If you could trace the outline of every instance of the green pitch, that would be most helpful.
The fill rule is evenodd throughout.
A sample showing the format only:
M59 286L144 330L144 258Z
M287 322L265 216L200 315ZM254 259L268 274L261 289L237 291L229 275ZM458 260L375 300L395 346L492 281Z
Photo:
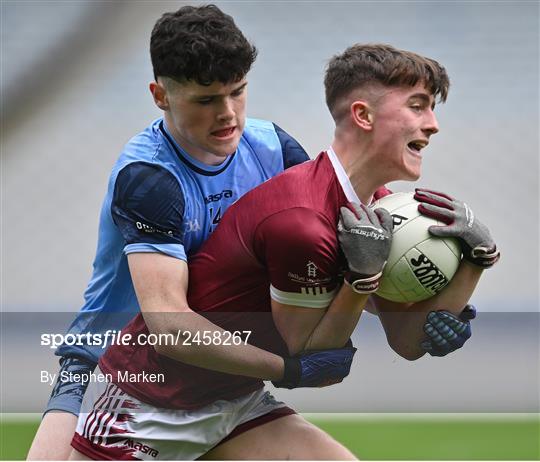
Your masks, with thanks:
M375 419L364 418L357 420L349 418L341 420L310 417L310 420L341 442L363 460L395 460L399 459L430 460L540 460L540 428L538 418L514 420L480 420L482 418L461 420L455 418L450 420L409 419L405 416L399 419ZM39 422L9 421L7 416L0 424L0 460L24 459Z
M540 460L540 428L538 420L507 421L501 420L436 420L408 420L404 418L399 420L375 420L371 422L365 418L360 421L339 420L325 421L310 419L316 424L355 453L360 459L367 460L500 460Z

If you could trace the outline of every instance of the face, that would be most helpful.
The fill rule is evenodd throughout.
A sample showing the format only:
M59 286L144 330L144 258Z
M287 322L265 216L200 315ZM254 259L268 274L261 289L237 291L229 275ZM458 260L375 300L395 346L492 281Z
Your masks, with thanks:
M416 180L420 177L423 152L429 142L431 136L439 131L438 124L434 112L435 103L434 98L422 83L412 87L398 87L385 90L373 108L372 148L376 151L378 164L385 169L390 179L387 181L404 180Z
M229 84L214 82L208 86L204 86L192 81L181 83L166 79L160 79L160 83L151 85L151 90L157 105L165 111L165 120L168 128L174 138L191 156L208 165L218 165L236 151L245 123L245 111L247 91L247 79ZM160 91L156 86L162 86L164 93L162 101L156 93Z

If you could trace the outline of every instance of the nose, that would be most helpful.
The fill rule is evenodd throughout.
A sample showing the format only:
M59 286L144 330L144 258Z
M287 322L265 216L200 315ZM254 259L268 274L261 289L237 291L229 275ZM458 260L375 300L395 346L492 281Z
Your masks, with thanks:
M227 98L223 98L223 101L219 108L218 116L217 117L220 122L231 120L235 117L234 104L231 98L225 97Z
M423 129L422 129L428 136L435 134L439 131L439 127L437 119L434 112L430 109L427 114Z

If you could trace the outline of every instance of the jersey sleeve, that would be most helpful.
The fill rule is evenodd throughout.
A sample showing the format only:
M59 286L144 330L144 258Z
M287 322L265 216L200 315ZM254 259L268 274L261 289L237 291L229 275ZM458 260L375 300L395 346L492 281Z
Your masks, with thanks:
M141 252L160 252L186 261L186 256L183 244L183 223L184 197L180 186L176 178L166 169L157 165L140 162L136 162L127 165L119 173L116 179L111 209L112 216L126 243L124 250L125 254Z
M260 224L255 235L255 247L257 255L266 266L269 274L271 299L284 304L312 308L327 308L335 295L338 285L338 277L340 270L339 252L335 227L322 215L308 208L299 207L286 210L273 215Z
M275 124L273 124L282 148L284 169L297 165L309 160L309 157L301 145L290 135L281 128Z

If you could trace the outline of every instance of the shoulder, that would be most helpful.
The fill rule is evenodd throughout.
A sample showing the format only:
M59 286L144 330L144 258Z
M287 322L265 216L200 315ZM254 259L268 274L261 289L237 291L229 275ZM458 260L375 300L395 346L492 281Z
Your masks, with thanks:
M166 197L172 194L176 199L181 192L180 182L177 177L163 165L144 161L134 161L124 165L120 168L115 181L115 198L131 198L135 200L150 196L153 198L160 196Z
M167 170L181 181L183 177L183 170L182 165L178 160L179 155L174 144L166 132L163 125L163 119L160 118L155 120L145 129L130 139L125 145L112 171L110 179L110 183L114 184L117 176L127 165L135 163L144 163L163 167L163 169Z
M143 222L152 223L162 228L177 227L181 224L184 211L185 199L179 181L171 172L161 165L143 162L133 162L126 165L119 171L114 187L111 208L112 216L117 225L126 220L131 223Z
M278 147L279 141L274 126L272 122L260 119L247 118L244 127L242 138L246 140L251 146L257 146L266 144L272 147Z
M286 239L297 240L310 235L310 240L317 239L316 230L326 228L334 229L328 217L321 212L305 206L293 206L295 207L286 208L275 213L265 218L259 225L264 232L274 233L281 233L292 230L297 231L291 235Z
M268 258L272 258L279 254L283 256L288 255L288 259L292 259L311 256L318 254L335 257L337 248L336 225L323 213L307 207L292 207L270 215L259 223L255 232L255 241L260 252Z
M129 244L152 243L181 244L183 240L182 230L184 209L184 198L177 178L163 166L144 162L133 162L124 166L119 172L115 184L111 206L111 216L125 240Z
M309 157L304 149L298 141L277 125L273 123L283 151L284 167L286 169L309 160Z
M154 121L142 131L131 138L125 145L119 158L119 163L125 163L131 161L135 161L139 160L144 161L150 161L156 158L156 154L163 148L163 138L160 131L160 126L162 122L161 118Z
M292 208L269 217L261 228L256 252L259 259L265 262L271 287L271 297L277 302L290 305L321 308L327 307L333 297L342 263L334 224L324 215L308 208Z
M304 162L310 158L298 141L273 122L259 119L246 119L246 123L243 135L250 145L256 149L264 146L281 154L284 169Z

